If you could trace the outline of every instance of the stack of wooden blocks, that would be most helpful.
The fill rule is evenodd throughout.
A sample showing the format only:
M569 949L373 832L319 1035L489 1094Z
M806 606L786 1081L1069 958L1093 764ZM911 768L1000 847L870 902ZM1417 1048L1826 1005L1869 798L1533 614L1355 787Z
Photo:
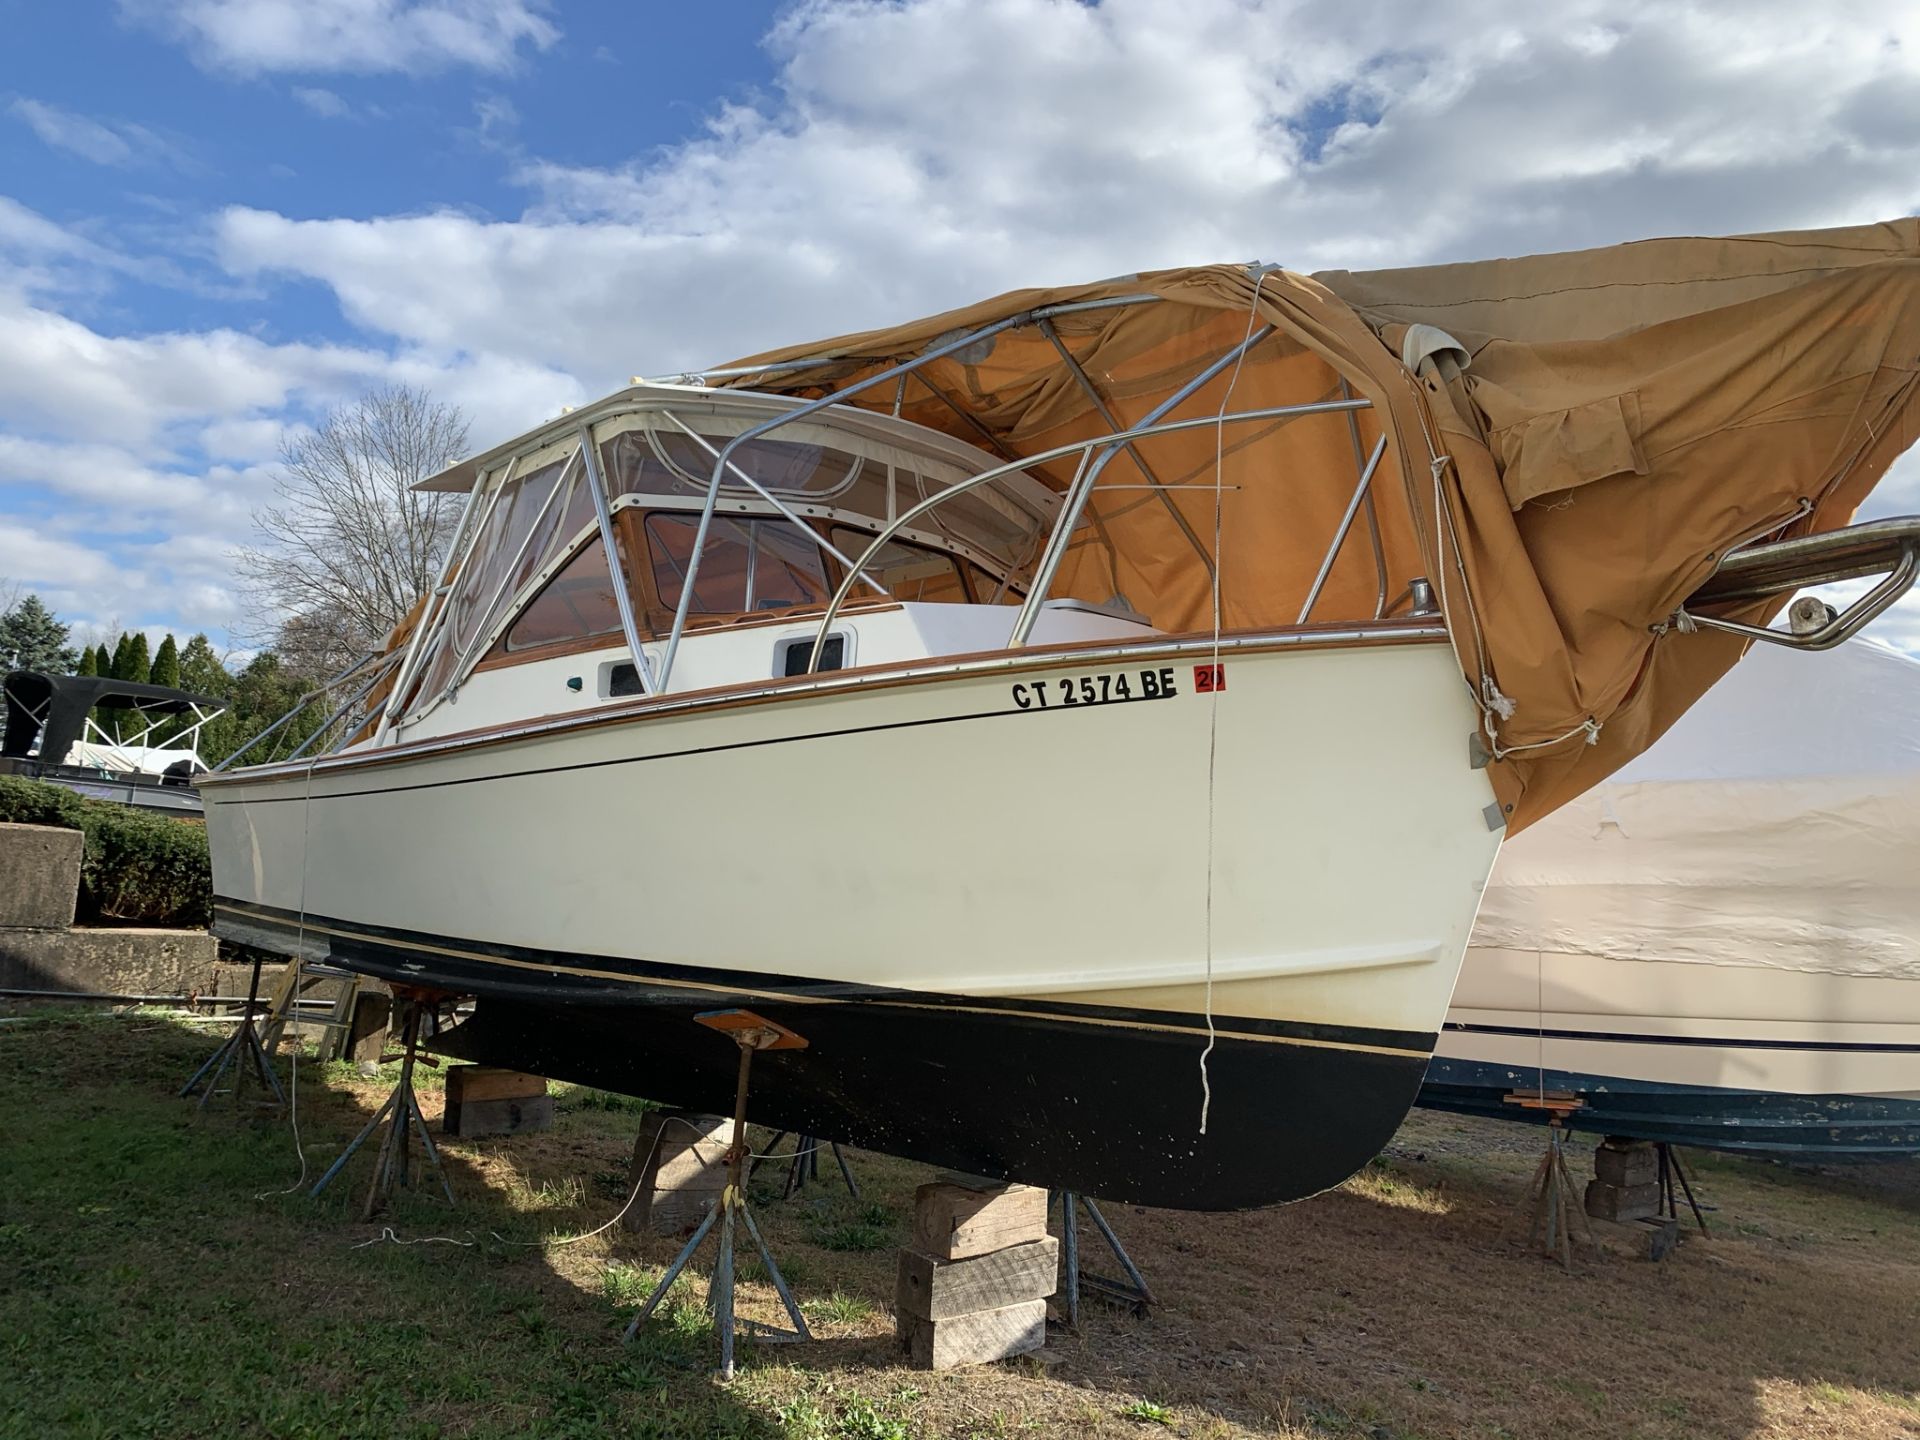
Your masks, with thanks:
M476 1065L454 1065L447 1070L443 1129L448 1135L470 1138L549 1130L553 1120L553 1103L544 1078L506 1069Z
M1585 1208L1591 1218L1620 1222L1654 1217L1660 1209L1661 1191L1658 1179L1658 1154L1653 1144L1619 1137L1608 1137L1595 1151L1595 1178L1586 1189Z
M901 1251L895 1297L898 1337L910 1364L933 1370L1002 1359L1042 1348L1045 1338L1047 1299L1056 1289L1058 1242L1047 1234L1047 1191L1041 1188L950 1174L917 1190L912 1248Z

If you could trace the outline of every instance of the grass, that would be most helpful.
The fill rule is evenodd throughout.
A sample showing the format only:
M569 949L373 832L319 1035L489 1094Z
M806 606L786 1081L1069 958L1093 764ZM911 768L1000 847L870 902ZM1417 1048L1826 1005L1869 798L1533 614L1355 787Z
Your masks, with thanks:
M755 1200L769 1242L819 1338L813 1346L744 1346L735 1382L714 1382L715 1337L703 1307L708 1249L630 1347L618 1336L679 1246L617 1228L571 1244L619 1208L639 1104L565 1086L549 1133L443 1144L458 1209L408 1194L376 1225L358 1223L366 1159L318 1200L306 1196L287 1126L196 1115L172 1094L215 1041L210 1027L60 1012L0 1028L0 1436L745 1437L749 1440L890 1440L1029 1436L1384 1437L1896 1436L1920 1427L1920 1189L1911 1169L1823 1175L1747 1160L1697 1157L1691 1170L1717 1230L1660 1265L1601 1254L1570 1275L1497 1238L1537 1157L1537 1136L1517 1128L1417 1114L1382 1159L1335 1193L1279 1210L1205 1217L1104 1206L1160 1297L1149 1321L1088 1304L1083 1333L1052 1332L1044 1357L927 1376L899 1365L891 1334L895 1256L924 1166L854 1154L860 1201L828 1173L790 1200ZM354 1067L301 1065L299 1096L308 1186L384 1095ZM740 1312L771 1324L784 1320L767 1278L742 1255ZM437 1119L440 1078L422 1073L423 1105Z

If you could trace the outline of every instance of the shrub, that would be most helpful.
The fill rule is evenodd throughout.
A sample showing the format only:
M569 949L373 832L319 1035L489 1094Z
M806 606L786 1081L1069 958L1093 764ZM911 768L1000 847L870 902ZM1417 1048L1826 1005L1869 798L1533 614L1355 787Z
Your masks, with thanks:
M88 800L60 786L13 776L0 776L0 821L79 829L84 835L80 907L83 918L198 927L209 923L211 911L210 859L204 826L194 820L177 819L108 802Z

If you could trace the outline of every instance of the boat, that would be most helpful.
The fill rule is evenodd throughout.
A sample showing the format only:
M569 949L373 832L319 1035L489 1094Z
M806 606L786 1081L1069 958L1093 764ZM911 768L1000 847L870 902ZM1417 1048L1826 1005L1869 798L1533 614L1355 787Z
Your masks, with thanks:
M1533 1120L1543 1112L1506 1103L1507 1094L1557 1090L1585 1103L1567 1119L1572 1128L1706 1148L1840 1162L1920 1155L1920 888L1913 883L1920 846L1920 660L1859 638L1825 656L1815 685L1797 657L1769 647L1749 657L1649 751L1506 846L1495 867L1420 1103L1441 1110Z
M909 323L628 385L424 482L470 498L441 583L339 689L340 747L203 777L220 935L476 1002L435 1044L449 1054L716 1112L732 1103L735 1056L693 1018L745 1007L805 1037L755 1066L756 1121L972 1172L1144 1203L1216 1211L1290 1200L1336 1185L1380 1149L1417 1096L1498 843L1626 763L1758 641L1816 649L1858 629L1905 591L1920 560L1920 521L1846 522L1914 430L1920 227L1906 221L1851 232L1685 242L1421 271L1305 276L1263 263L1165 271L1004 296ZM1778 619L1801 585L1873 577L1854 604Z
M192 781L208 770L195 746L202 728L226 710L222 701L175 688L106 677L60 675L17 669L0 681L5 704L5 734L0 740L0 773L45 781L90 798L176 815L200 815L203 805ZM100 725L95 712L110 713L117 722L112 732Z

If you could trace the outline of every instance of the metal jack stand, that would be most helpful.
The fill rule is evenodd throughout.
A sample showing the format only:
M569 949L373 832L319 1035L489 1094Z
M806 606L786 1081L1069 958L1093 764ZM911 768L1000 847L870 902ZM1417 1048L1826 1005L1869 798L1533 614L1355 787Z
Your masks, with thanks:
M205 1082L197 1108L202 1112L218 1090L221 1079L231 1066L234 1071L232 1098L237 1112L248 1074L252 1073L273 1099L256 1103L275 1109L285 1107L286 1095L274 1071L255 1024L255 1015L262 963L257 955L253 961L248 997L236 1029L196 1071L179 1093L180 1098L188 1098Z
M755 1337L770 1342L811 1341L811 1334L748 1207L743 1182L744 1163L747 1151L746 1108L751 1060L756 1050L805 1048L805 1038L748 1010L723 1010L697 1014L695 1021L732 1037L740 1052L732 1142L728 1154L728 1180L718 1204L706 1215L626 1329L622 1343L630 1342L662 1301L718 1219L720 1223L717 1257L707 1301L714 1314L721 1345L720 1378L730 1381L734 1370L734 1257L736 1217L745 1227L794 1327L791 1332L743 1320Z
M1661 1215L1678 1222L1678 1212L1675 1186L1676 1180L1703 1235L1710 1233L1701 1207L1681 1166L1679 1156L1670 1143L1656 1141L1656 1152L1658 1159L1658 1176L1661 1193Z
M1530 1182L1524 1208L1519 1213L1529 1216L1528 1242L1540 1245L1543 1255L1560 1261L1569 1272L1572 1268L1573 1219L1577 1215L1589 1249L1596 1244L1579 1192L1571 1176L1564 1157L1565 1121L1586 1103L1578 1097L1557 1092L1535 1093L1513 1092L1502 1098L1508 1103L1549 1112L1548 1146Z
M1068 1327L1078 1329L1081 1293L1083 1288L1105 1300L1129 1308L1137 1317L1146 1317L1154 1299L1143 1277L1092 1198L1070 1191L1058 1192L1062 1215L1063 1301ZM1083 1272L1080 1265L1078 1209L1082 1206L1127 1276L1127 1281Z
M402 1067L397 1087L308 1193L318 1196L381 1124L392 1116L388 1131L380 1147L361 1220L370 1220L383 1207L396 1185L411 1186L410 1136L417 1129L428 1162L450 1206L456 1202L413 1086L413 1068L416 1062L438 1068L437 1059L416 1054L424 1005L438 997L438 992L392 987L405 1006L402 1034L403 1052L380 1057L383 1064L398 1059Z
M799 1191L810 1180L819 1181L819 1151L823 1147L817 1137L795 1134L795 1145L781 1197L784 1201ZM838 1142L826 1142L825 1148L830 1149L849 1192L855 1200L860 1198L860 1191ZM773 1153L790 1132L782 1131L776 1134L768 1145L766 1153L756 1158L746 1172L749 1183L760 1166L768 1159L777 1157Z

